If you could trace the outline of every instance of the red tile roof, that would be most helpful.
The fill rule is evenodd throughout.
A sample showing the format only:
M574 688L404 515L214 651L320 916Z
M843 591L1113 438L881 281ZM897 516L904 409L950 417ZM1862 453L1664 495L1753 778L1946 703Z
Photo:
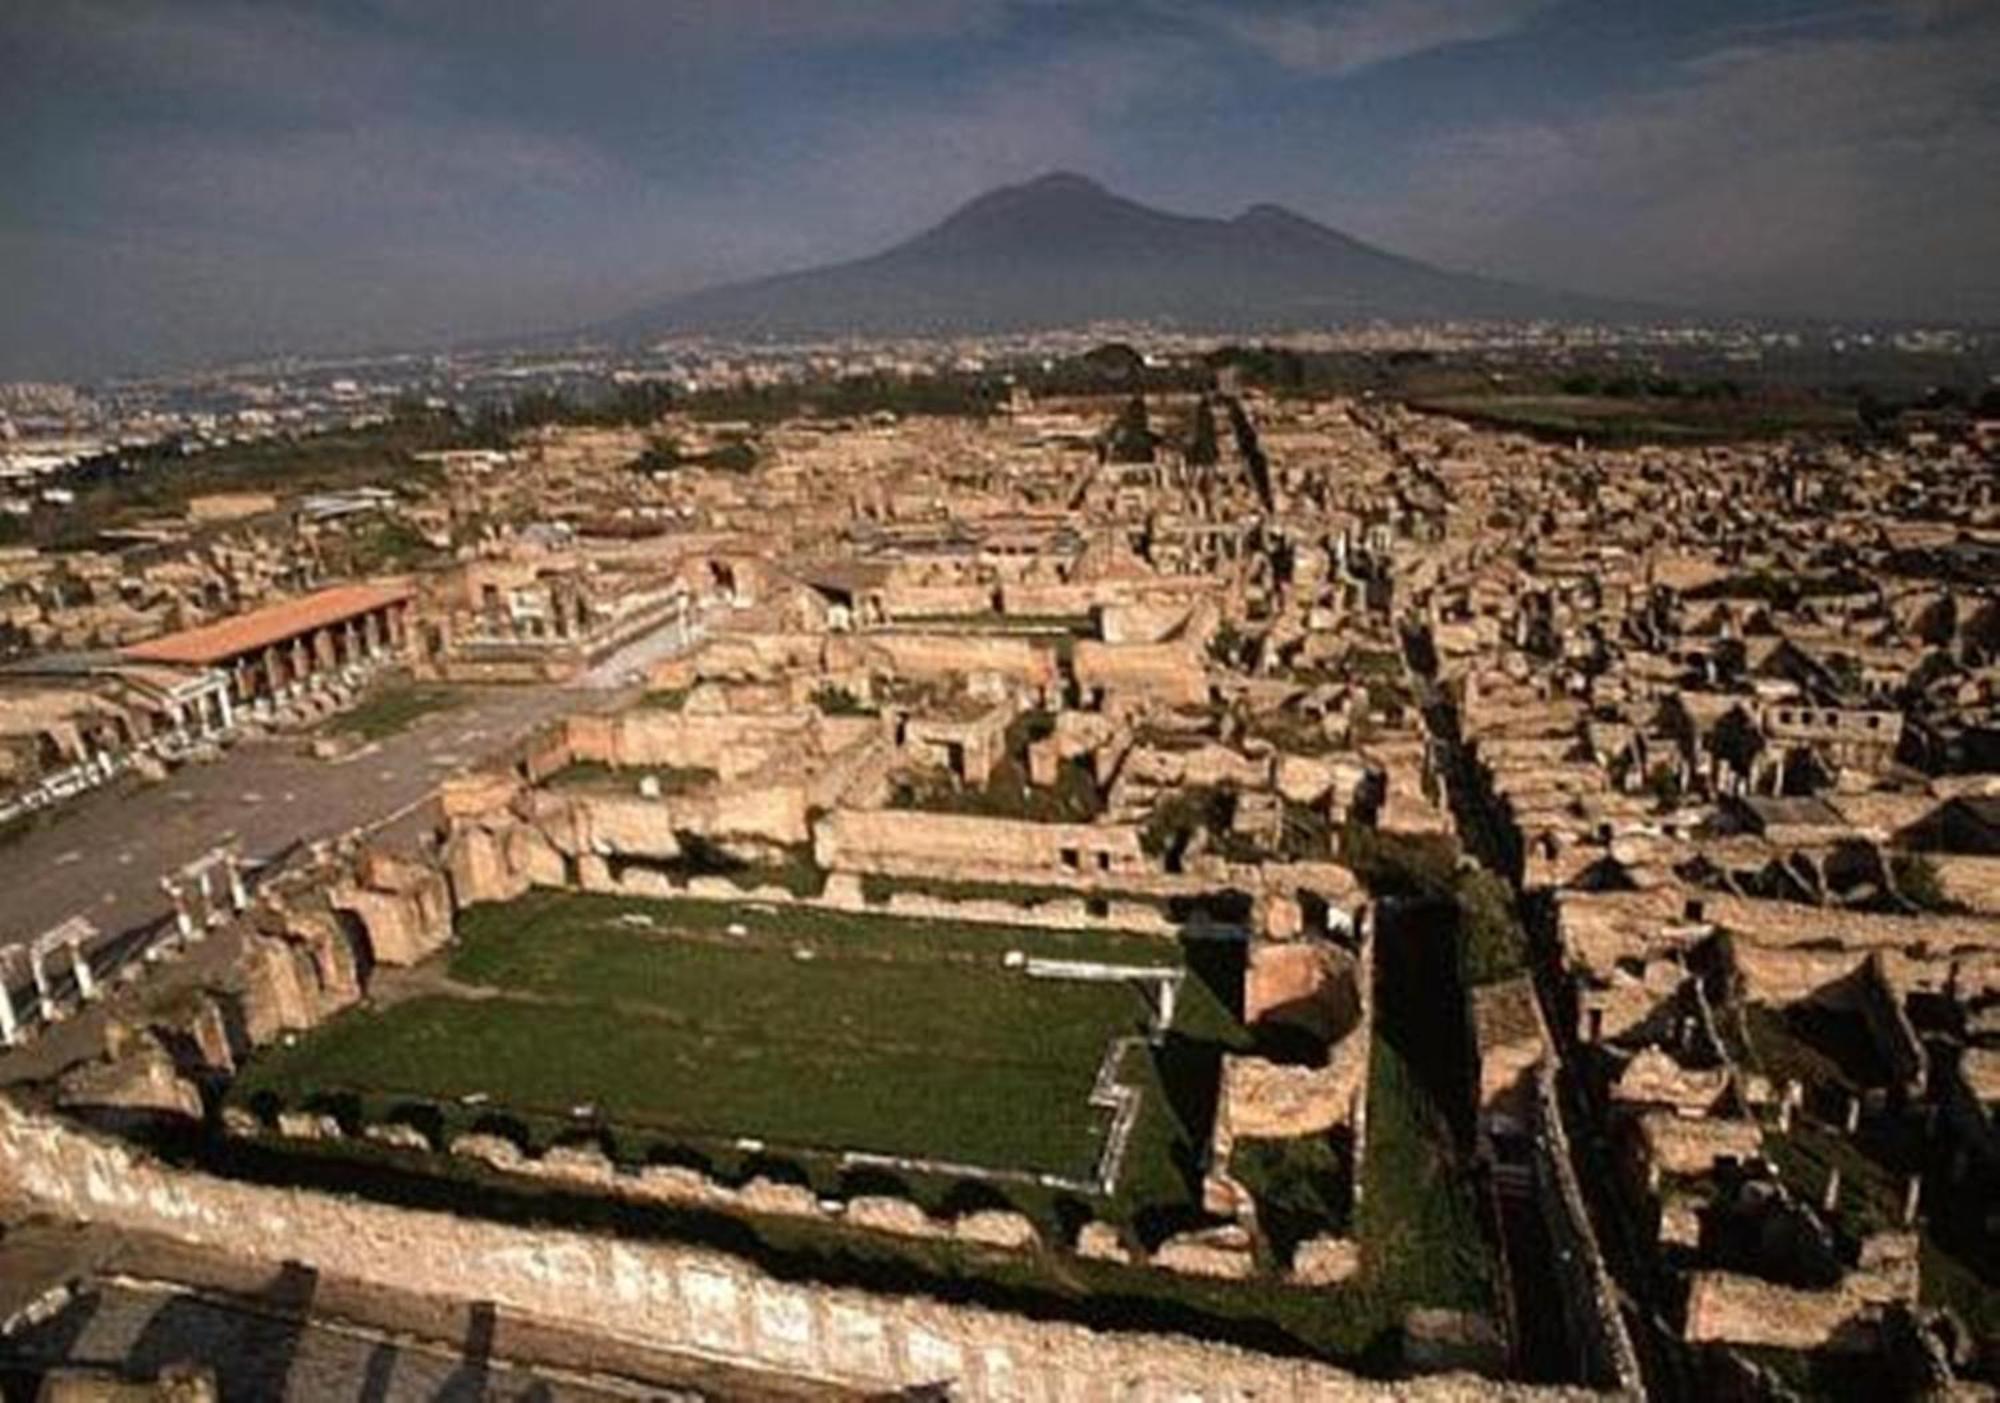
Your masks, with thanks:
M137 660L212 666L314 629L337 623L410 598L413 592L408 583L341 585L125 648L124 655Z

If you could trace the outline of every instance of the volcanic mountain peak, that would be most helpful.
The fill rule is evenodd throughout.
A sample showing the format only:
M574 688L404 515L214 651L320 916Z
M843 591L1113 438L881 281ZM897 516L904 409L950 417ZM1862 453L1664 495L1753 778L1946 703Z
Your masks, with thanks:
M1171 213L1138 203L1072 171L1056 171L976 196L926 232L865 259L700 291L630 315L598 330L622 341L691 334L780 338L1025 331L1113 320L1149 321L1225 331L1332 326L1370 320L1525 319L1612 320L1633 316L1635 308L1453 273L1380 249L1278 205L1258 202L1229 219Z

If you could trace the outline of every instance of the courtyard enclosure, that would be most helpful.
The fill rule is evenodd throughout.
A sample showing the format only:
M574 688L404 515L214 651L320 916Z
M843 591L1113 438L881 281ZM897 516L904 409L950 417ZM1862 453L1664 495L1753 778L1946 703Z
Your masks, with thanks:
M239 1097L272 1091L294 1105L342 1092L384 1107L409 1098L449 1104L474 1096L529 1120L567 1122L580 1102L616 1137L640 1146L648 1135L699 1142L756 1139L778 1149L868 1152L1088 1180L1107 1127L1089 1100L1098 1069L1119 1038L1143 1033L1150 1011L1134 985L1035 979L1001 960L1010 944L1029 940L1036 951L1084 948L1086 941L1033 933L971 932L807 911L772 912L695 902L651 903L545 892L468 912L438 991L344 1014L290 1048L274 1048L252 1063L237 1087ZM1091 951L1138 966L1162 963L1157 941L1089 938Z

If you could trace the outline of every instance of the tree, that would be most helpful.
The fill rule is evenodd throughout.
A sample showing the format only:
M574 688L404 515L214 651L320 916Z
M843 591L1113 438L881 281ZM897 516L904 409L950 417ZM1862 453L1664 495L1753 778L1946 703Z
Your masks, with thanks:
M1216 465L1219 460L1219 450L1215 419L1210 401L1204 396L1196 404L1191 437L1186 450L1186 460L1190 465L1207 467Z
M1153 461L1156 439L1151 429L1147 410L1143 396L1134 395L1127 402L1110 432L1107 447L1108 460L1117 463L1149 463Z

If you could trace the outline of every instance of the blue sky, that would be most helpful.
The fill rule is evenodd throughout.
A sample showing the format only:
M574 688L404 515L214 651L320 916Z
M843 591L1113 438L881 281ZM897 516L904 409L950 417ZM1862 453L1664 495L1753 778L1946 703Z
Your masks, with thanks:
M2000 319L2000 0L654 0L11 0L0 8L1 376L81 375L262 352L426 343L576 323L700 283L874 251L994 185L1065 167L1171 209L1223 214L1269 200L1418 257L1551 285L1747 312Z

